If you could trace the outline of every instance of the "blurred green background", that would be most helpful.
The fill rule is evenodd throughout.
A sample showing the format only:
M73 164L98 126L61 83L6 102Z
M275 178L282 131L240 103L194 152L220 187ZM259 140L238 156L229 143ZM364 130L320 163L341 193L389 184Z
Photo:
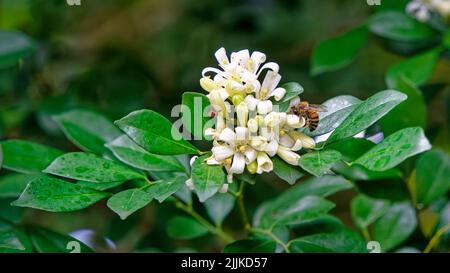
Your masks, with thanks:
M371 13L372 7L363 0L286 0L282 1L258 0L227 1L197 0L81 0L81 6L69 6L65 0L0 0L0 29L21 31L34 41L35 51L14 67L0 70L0 139L20 138L52 145L67 151L76 150L64 137L50 116L74 108L94 109L115 120L134 110L145 108L153 109L169 117L172 107L181 102L181 94L186 91L201 91L199 84L202 69L207 66L215 66L214 51L223 46L230 52L245 48L265 52L269 61L277 62L281 68L282 82L297 81L306 89L301 98L314 103L320 103L333 96L348 94L364 99L378 91L385 89L384 76L387 68L403 58L387 51L373 39L367 43L355 62L342 70L314 77L309 72L312 49L319 40L335 36L363 22ZM7 200L2 200L0 212L18 215L24 213L27 220L66 234L81 228L88 228L110 238L123 250L157 248L164 251L184 251L186 247L200 251L221 251L215 243L205 244L204 240L214 240L212 236L188 242L168 240L164 227L169 216L178 213L171 204L158 205L154 203L125 221L119 219L102 204L81 212L54 214L8 207ZM441 84L449 82L450 66L448 59L439 63L428 86L429 91L425 95L429 108L427 133L431 140L449 153L449 88ZM285 188L286 184L269 174L248 191L248 205L251 211L261 202ZM345 219L349 219L348 207L339 207L339 202L348 206L348 196L337 196L338 207L335 212ZM228 221L231 226L240 226L239 219L231 217Z

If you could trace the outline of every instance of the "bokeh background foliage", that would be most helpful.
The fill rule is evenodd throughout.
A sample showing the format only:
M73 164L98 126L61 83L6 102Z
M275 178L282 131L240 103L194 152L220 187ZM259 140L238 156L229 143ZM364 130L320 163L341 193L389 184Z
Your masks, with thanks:
M386 37L377 27L369 32L362 30L369 20L376 20L372 13L385 11L402 12L407 1L383 0L380 7L370 7L365 1L343 0L324 1L304 0L269 1L145 0L127 1L123 0L85 1L78 7L71 7L61 0L0 0L0 140L19 138L49 145L65 151L78 151L76 147L67 140L52 117L72 109L86 109L101 113L114 121L137 109L154 109L168 118L173 105L180 103L182 92L198 91L201 68L214 64L212 53L222 45L230 51L245 48L264 52L281 66L282 82L299 81L305 89L302 98L314 103L321 103L332 97L345 94L364 99L389 86L408 94L408 100L370 129L376 133L382 127L387 135L401 128L399 124L422 126L434 149L419 157L411 158L390 173L381 175L347 169L343 166L335 166L336 170L354 181L358 190L341 191L329 198L338 205L331 212L349 226L364 231L377 220L371 231L372 236L388 243L385 250L422 250L437 229L450 222L450 207L448 189L440 189L436 195L416 187L418 201L423 207L415 211L408 206L411 190L408 185L446 184L450 179L448 175L448 155L450 151L449 117L450 65L448 49L440 51L441 57L434 60L430 50L444 41L443 46L449 47L448 37L442 37L422 25L418 34L428 38L421 41L397 41L411 38L411 32L404 31L393 37ZM20 233L31 234L32 242L21 242L40 252L66 251L67 234L84 229L84 235L97 242L97 250L109 251L112 240L119 251L222 251L223 243L208 235L189 240L189 236L166 226L192 226L193 233L204 234L201 228L192 223L170 203L153 203L124 220L109 210L103 201L85 211L57 214L9 206L17 197L17 189L11 189L0 194L0 218L19 225L18 238L27 238ZM348 60L326 68L318 66L315 54L319 41L350 34L353 41L348 49ZM256 186L246 188L246 202L251 215L264 201L285 191L290 186L272 174L259 177ZM415 62L405 65L413 69L433 64L425 78L402 78L393 82L388 77L395 73L394 64L418 56ZM241 224L237 213L233 213L222 223L230 229L239 229ZM436 251L449 251L450 236L444 234ZM402 223L397 234L390 234L382 228L395 223ZM352 159L358 157L358 144L366 148L369 143L351 143L354 154L345 155ZM11 172L1 169L0 180L11 179ZM299 230L308 235L308 229L321 229L320 224ZM357 191L364 193L355 198Z

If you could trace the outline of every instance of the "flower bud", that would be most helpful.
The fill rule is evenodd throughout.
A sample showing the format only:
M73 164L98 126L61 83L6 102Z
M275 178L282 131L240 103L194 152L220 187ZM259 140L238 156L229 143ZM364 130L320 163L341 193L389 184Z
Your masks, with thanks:
M251 119L247 122L247 126L251 133L256 133L258 130L258 121L257 123L256 119Z
M300 140L302 144L302 147L305 148L311 149L315 147L315 140L310 137L302 133L295 131L291 131L287 134L295 141Z
M240 103L236 108L237 116L238 126L245 126L247 125L248 117L248 108L246 103Z
M237 95L233 95L231 98L231 102L232 100L233 105L237 106L243 102L244 101L244 97L241 95L239 94L235 94Z
M200 79L200 85L205 91L210 92L220 87L220 86L213 81L210 77L206 76Z
M283 146L279 146L278 148L277 155L286 162L290 164L295 166L298 165L298 161L300 157L298 154Z
M251 174L255 174L257 171L258 165L256 160L254 160L254 161L248 164L247 165L246 167L249 173Z
M257 106L257 110L259 114L264 115L272 111L272 106L273 108L272 102L270 100L266 100L264 101L259 101Z
M269 172L273 170L273 164L271 160L265 152L258 152L257 157L257 173L260 174L263 172Z

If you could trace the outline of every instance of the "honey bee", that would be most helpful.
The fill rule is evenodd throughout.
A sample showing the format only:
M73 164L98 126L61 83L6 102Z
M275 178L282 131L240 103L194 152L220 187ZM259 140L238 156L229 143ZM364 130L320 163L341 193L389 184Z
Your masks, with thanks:
M290 112L300 117L301 119L301 117L305 118L306 121L311 132L315 130L318 126L319 122L319 117L318 112L327 112L326 107L322 105L310 104L306 101L302 101L297 104L291 107Z

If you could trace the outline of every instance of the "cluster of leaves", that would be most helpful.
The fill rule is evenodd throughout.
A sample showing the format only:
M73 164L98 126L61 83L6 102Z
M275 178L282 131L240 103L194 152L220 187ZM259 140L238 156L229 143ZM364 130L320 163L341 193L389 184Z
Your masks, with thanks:
M13 174L3 177L0 183L0 193L19 197L11 205L55 212L64 212L84 209L107 197L107 206L123 219L155 200L159 202L170 200L192 217L176 217L169 222L167 231L170 236L187 239L197 237L211 232L232 243L223 251L275 251L278 245L285 252L365 252L364 240L356 233L347 228L336 218L328 214L335 204L323 198L338 191L352 188L353 184L339 175L328 175L334 171L347 175L355 169L368 176L392 175L394 168L406 159L429 149L430 145L419 127L405 128L394 133L376 145L365 139L357 139L352 136L366 129L407 98L399 91L387 90L378 93L364 101L348 96L341 96L327 101L329 109L319 128L324 133L334 131L316 150L304 154L299 161L299 167L289 165L274 157L275 173L292 185L304 174L301 169L317 177L305 181L274 199L261 204L255 214L248 239L236 241L222 230L221 224L233 207L235 198L240 200L245 180L254 184L254 177L241 178L241 190L232 189L226 194L217 193L227 178L221 166L208 166L203 160L208 154L200 156L189 169L178 156L188 154L203 154L183 137L165 117L151 110L136 111L113 123L103 116L86 110L73 110L54 117L66 137L83 151L67 153L43 145L21 140L9 140L1 142L4 160L1 167L24 174ZM364 230L381 216L379 228L375 228L374 237L382 242L384 249L388 250L404 241L414 228L414 211L410 205L402 203L389 204L360 195L351 203L357 225ZM447 182L439 176L436 181L439 191L436 186L418 184L418 196L429 201L441 196L449 188L440 188ZM187 177L191 177L198 200L203 203L214 224L210 223L192 209L194 201L184 186ZM205 95L198 93L186 93L183 97L184 109L193 110L185 113L195 113L192 97ZM407 231L403 228L404 221L395 222L402 217L412 221ZM199 116L190 116L182 119L191 123ZM297 234L290 237L290 228ZM311 225L318 227L311 233ZM346 165L337 168L339 162Z
M331 134L313 150L304 152L297 167L289 165L277 157L273 158L275 175L293 186L281 194L260 204L253 213L251 224L246 215L244 188L246 184L255 184L255 177L247 174L238 177L226 194L217 193L225 181L225 175L221 167L203 164L202 159L208 156L173 130L174 126L163 116L151 110L135 111L114 123L100 113L78 109L64 112L53 117L60 130L81 152L65 153L57 149L24 140L8 140L0 142L0 167L10 172L0 177L0 202L13 205L0 212L0 252L68 252L68 243L76 240L69 236L58 234L44 228L22 223L19 219L24 207L53 212L65 212L79 210L89 207L101 200L123 220L151 203L171 203L184 212L183 216L173 216L167 223L166 232L172 239L189 240L209 234L217 235L226 245L223 252L366 252L366 241L379 241L382 251L406 251L398 248L405 245L420 248L430 239L440 236L449 223L450 157L438 148L428 151L431 147L421 128L426 128L426 105L419 86L427 81L440 57L445 55L449 45L448 30L443 27L430 26L419 23L401 12L382 7L363 25L339 37L325 41L317 46L313 54L312 69L314 74L334 70L350 63L364 44L370 32L380 39L387 48L399 53L418 54L393 66L386 75L386 82L390 90L380 92L363 101L352 96L339 96L325 101L328 111L320 114L320 125L315 132L302 131L312 136ZM0 32L0 40L7 40L11 46L0 48L0 69L14 66L37 48L33 41L18 32ZM188 111L183 111L182 121L189 132L198 137L203 133L191 129L188 125L208 122L194 106L194 98L199 97L206 103L205 95L187 91L183 96L183 104ZM355 196L349 206L356 232L338 218L334 203L326 198L343 190ZM236 231L235 225L224 225L225 220L230 217L235 207L239 208L248 237L241 239L242 230ZM367 139L352 137L363 131L368 139L376 138L381 130L386 138L377 144ZM185 182L191 176L196 199L185 186ZM186 154L201 156L190 168ZM295 83L285 87L294 93L302 92ZM15 111L9 121L14 124L21 116ZM90 252L90 248L81 243L81 251ZM407 251L418 251L408 247Z

